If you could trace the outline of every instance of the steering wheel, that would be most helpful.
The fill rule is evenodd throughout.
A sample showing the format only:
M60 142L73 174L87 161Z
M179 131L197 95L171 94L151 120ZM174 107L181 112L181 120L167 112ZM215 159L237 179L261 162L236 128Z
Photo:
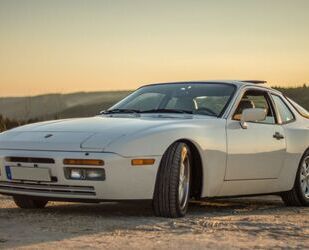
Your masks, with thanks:
M209 108L203 107L201 107L196 110L197 112L201 111L204 112L204 111L208 113L209 114L216 116L218 116L218 114Z

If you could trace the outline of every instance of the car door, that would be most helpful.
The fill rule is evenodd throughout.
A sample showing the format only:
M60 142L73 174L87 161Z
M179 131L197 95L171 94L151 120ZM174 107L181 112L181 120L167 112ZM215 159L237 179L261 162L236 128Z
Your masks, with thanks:
M282 167L286 150L284 131L278 121L272 100L267 91L253 88L244 91L241 99L234 110L230 119L227 120L227 165L225 177L225 180L245 180L268 179L274 179L279 177L279 174ZM262 108L267 110L267 115L265 120L260 122L248 122L248 126L246 129L242 128L239 121L241 117L242 111L247 108Z

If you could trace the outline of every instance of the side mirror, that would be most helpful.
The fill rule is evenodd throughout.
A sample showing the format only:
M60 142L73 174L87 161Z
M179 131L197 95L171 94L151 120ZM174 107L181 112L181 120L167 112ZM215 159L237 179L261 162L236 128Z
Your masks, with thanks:
M266 119L267 113L265 109L257 108L248 108L250 109L245 109L243 110L240 123L242 128L245 129L249 128L248 127L247 122L256 122L263 121Z

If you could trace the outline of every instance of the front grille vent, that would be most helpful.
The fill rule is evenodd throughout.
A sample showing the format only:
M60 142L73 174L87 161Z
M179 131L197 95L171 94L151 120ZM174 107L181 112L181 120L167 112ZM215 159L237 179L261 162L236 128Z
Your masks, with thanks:
M32 163L49 164L54 164L55 162L55 160L51 158L44 158L26 157L22 157L8 156L10 157L5 157L5 159L7 162L24 163Z
M77 186L65 185L45 184L41 183L39 184L27 182L10 182L0 181L0 192L11 191L21 192L25 192L31 194L31 193L38 194L45 194L68 195L76 195L95 196L96 194L95 190L93 186Z

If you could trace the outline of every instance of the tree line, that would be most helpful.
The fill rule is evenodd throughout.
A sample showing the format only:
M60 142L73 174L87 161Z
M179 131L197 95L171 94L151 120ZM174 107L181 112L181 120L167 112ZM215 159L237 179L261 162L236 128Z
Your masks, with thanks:
M309 84L305 84L301 87L291 88L273 87L297 102L309 111ZM0 114L0 132L17 127L23 125L40 121L44 120L44 118L39 119L39 118L35 119L23 120L23 121L11 119L4 117ZM102 104L93 104L93 105L82 107L74 107L66 111L70 116L68 117L75 117L88 116L91 112L89 113L90 110L95 109L94 113L98 113L97 110L101 110L104 105ZM118 101L120 97L116 97L108 102L107 106L111 106ZM54 116L55 120L60 117Z
M1 115L0 116L0 132L7 130L23 125L36 122L39 120L35 119L31 119L26 121L18 121L13 119L9 119L4 117Z

